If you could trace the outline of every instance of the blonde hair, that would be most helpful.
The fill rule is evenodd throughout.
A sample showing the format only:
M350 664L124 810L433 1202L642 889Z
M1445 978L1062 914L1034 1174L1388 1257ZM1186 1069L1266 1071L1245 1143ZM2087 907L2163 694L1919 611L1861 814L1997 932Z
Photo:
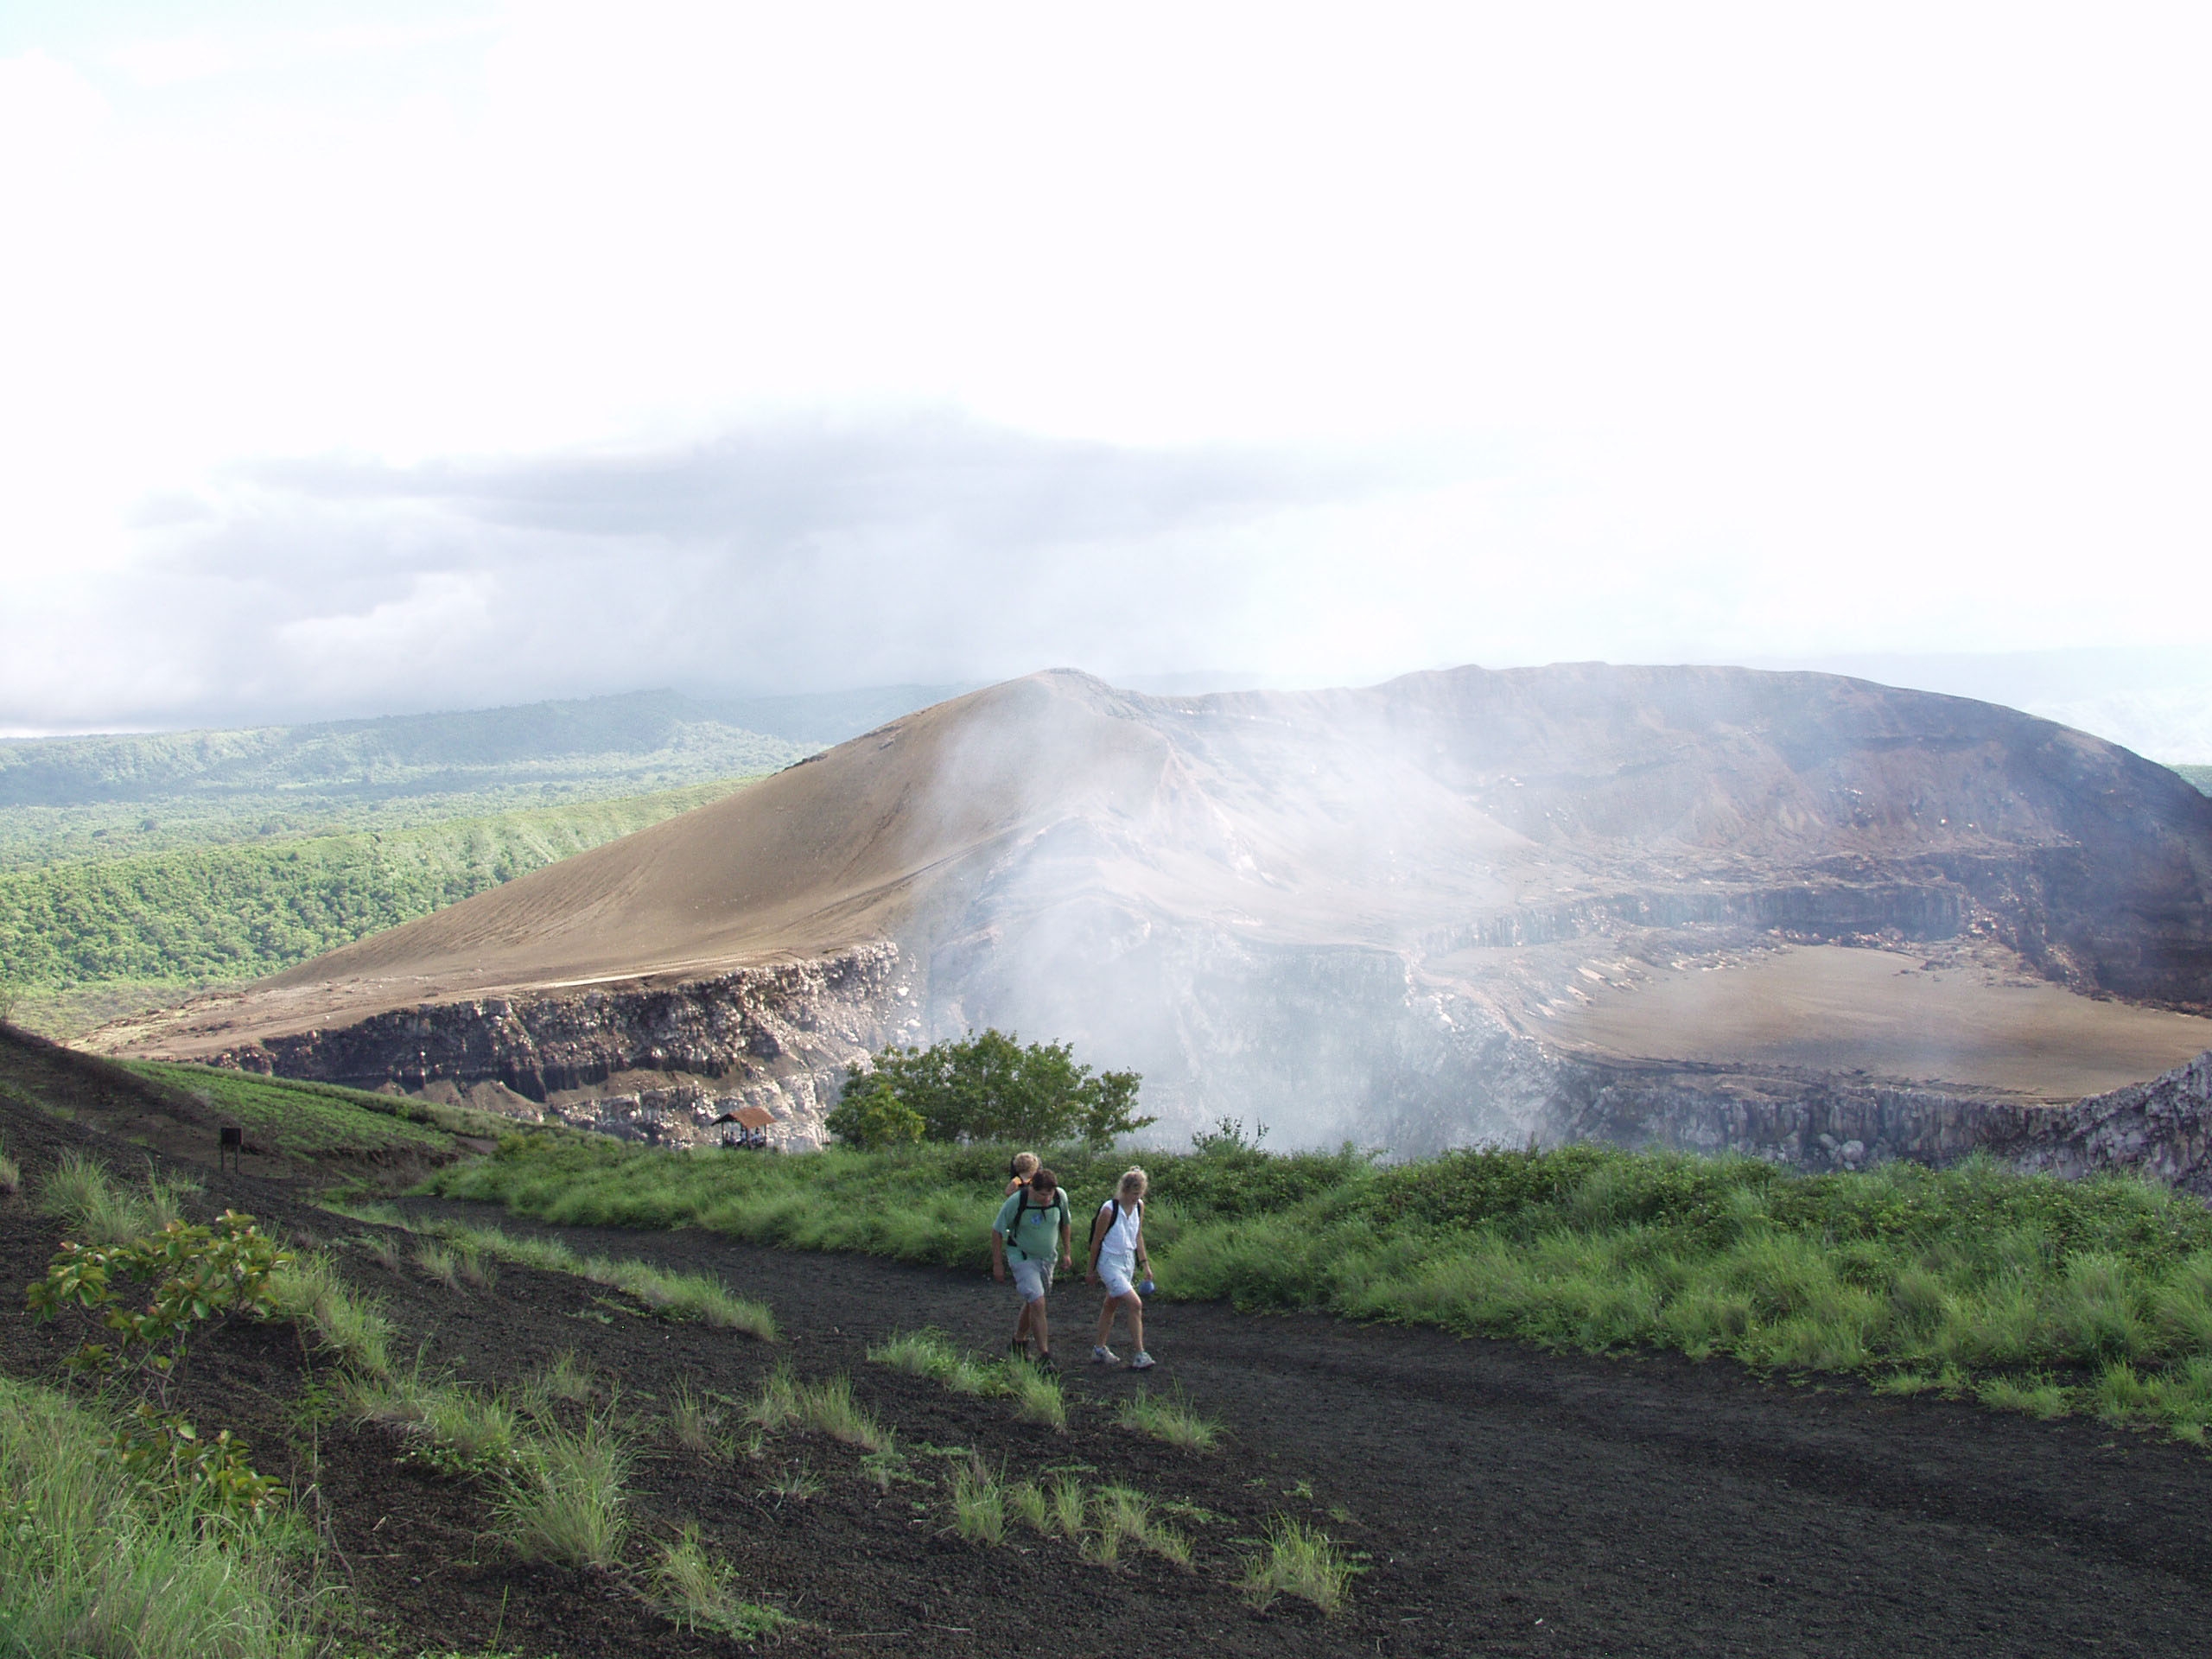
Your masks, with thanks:
M1035 1173L1041 1165L1038 1155L1033 1152L1023 1151L1015 1154L1011 1160L1010 1173L1013 1177L1025 1180Z
M1133 1166L1121 1176L1117 1191L1121 1195L1141 1198L1148 1188L1148 1176L1141 1167Z

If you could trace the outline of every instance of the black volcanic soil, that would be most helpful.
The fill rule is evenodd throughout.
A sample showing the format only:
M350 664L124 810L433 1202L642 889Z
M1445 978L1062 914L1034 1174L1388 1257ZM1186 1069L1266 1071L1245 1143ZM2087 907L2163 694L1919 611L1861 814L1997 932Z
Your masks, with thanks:
M1153 1323L1156 1387L1179 1387L1230 1430L1218 1455L1183 1454L1113 1428L1109 1408L1135 1379L1071 1365L1066 1433L1014 1423L1003 1402L967 1401L864 1363L868 1342L929 1322L982 1349L1002 1337L1012 1304L981 1275L760 1249L704 1235L568 1231L573 1243L711 1272L772 1304L788 1337L779 1346L641 1317L576 1281L505 1268L493 1291L452 1291L347 1257L431 1364L488 1381L512 1382L564 1349L615 1380L642 1438L631 1570L616 1579L518 1566L486 1537L484 1494L402 1463L381 1431L308 1424L300 1393L309 1370L289 1329L236 1327L202 1344L180 1388L197 1419L243 1430L264 1468L288 1472L326 1522L359 1632L400 1653L501 1649L531 1658L737 1652L734 1643L675 1631L634 1593L654 1541L693 1520L756 1594L809 1622L772 1644L795 1655L1109 1654L2024 1655L2201 1652L2212 1607L2212 1458L2089 1421L2045 1425L1938 1401L1878 1399L1853 1386L1765 1384L1725 1363L1591 1359L1310 1317L1249 1317L1221 1306L1160 1306ZM986 1551L950 1535L945 1470L922 1446L977 1447L1015 1472L1071 1466L1213 1511L1190 1575L1142 1556L1109 1569L1014 1529L1007 1547ZM653 1427L679 1383L741 1395L780 1357L808 1376L849 1371L862 1401L898 1430L921 1480L878 1490L851 1451L808 1436L774 1436L760 1461L718 1465L680 1451ZM1330 1620L1294 1603L1255 1613L1234 1588L1237 1547L1278 1512L1313 1518L1365 1558L1348 1611ZM80 1090L78 1122L60 1122L0 1096L7 1146L33 1175L73 1142L133 1163L137 1149L98 1130L99 1103ZM200 1170L209 1205L236 1204L318 1241L364 1230L307 1207L283 1185ZM21 1197L0 1201L0 1269L17 1286L41 1272L56 1236ZM29 1322L16 1294L0 1303L0 1368L53 1376L70 1339ZM1080 1357L1087 1297L1058 1297L1063 1354ZM802 1460L824 1484L814 1498L778 1500L769 1483Z

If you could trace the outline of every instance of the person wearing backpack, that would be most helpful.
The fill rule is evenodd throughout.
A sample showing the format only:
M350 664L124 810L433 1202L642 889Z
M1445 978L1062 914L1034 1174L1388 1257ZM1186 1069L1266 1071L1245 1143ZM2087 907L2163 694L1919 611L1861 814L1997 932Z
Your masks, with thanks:
M1100 1206L1092 1222L1088 1282L1103 1282L1106 1292L1092 1351L1093 1363L1116 1363L1117 1357L1108 1344L1117 1309L1126 1313L1133 1350L1128 1369L1144 1371L1156 1363L1145 1348L1142 1319L1143 1303L1135 1280L1141 1267L1145 1276L1143 1288L1151 1288L1148 1254L1142 1236L1142 1217L1148 1178L1141 1167L1132 1167L1121 1177L1116 1195Z
M1007 1197L992 1226L994 1279L1005 1283L1011 1263L1013 1279L1023 1304L1010 1347L1016 1356L1026 1354L1027 1342L1034 1340L1039 1364L1052 1365L1046 1300L1052 1281L1056 1255L1059 1264L1072 1270L1071 1208L1053 1172L1039 1166L1026 1185Z

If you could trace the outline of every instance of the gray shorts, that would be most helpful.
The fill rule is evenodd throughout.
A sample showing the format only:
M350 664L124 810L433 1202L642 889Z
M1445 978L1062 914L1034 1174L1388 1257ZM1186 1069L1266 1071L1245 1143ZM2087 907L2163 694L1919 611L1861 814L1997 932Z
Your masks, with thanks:
M1013 1257L1008 1263L1016 1289L1024 1300L1032 1302L1043 1300L1052 1281L1055 1263L1050 1259L1041 1262Z

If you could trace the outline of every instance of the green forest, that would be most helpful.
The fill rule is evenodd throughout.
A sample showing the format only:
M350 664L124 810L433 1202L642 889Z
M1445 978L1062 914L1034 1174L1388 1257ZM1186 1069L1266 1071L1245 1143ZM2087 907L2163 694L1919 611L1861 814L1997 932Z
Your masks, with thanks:
M200 846L124 857L70 861L39 868L0 869L0 969L13 989L17 1021L56 1033L218 982L258 977L465 899L516 876L725 796L746 780L727 779L679 790L419 825L410 829Z

